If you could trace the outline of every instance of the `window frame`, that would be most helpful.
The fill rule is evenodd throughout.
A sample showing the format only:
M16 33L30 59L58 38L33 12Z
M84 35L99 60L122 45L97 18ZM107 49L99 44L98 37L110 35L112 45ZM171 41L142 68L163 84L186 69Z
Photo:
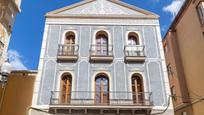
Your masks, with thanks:
M126 38L125 36L126 40L125 38L125 44L123 45L128 45L129 35L131 33L132 33L136 34L137 38L136 36L138 43L136 44L141 45L143 45L143 41L142 36L140 31L127 31L126 34Z
M78 34L77 30L73 29L74 30L64 30L63 34L62 35L60 44L65 44L66 34L70 32L74 33L75 37L75 43L73 44L78 45Z
M201 1L197 4L196 9L200 23L203 27L204 23L204 1Z
M131 77L131 83L132 93L132 97L133 103L137 104L141 104L144 103L145 99L144 90L144 83L143 79L141 75L137 73L134 73ZM138 84L139 86L138 80L135 81L134 78L136 79L139 79L140 83L141 92L138 91ZM138 95L138 93L143 93L140 95ZM133 90L135 89L135 91ZM134 86L134 89L133 88ZM135 93L135 96L134 94ZM140 98L142 99L139 99Z
M100 74L97 74L94 81L95 85L94 98L94 103L97 104L109 104L110 102L110 81L107 75L103 73L98 73ZM106 99L107 103L103 103L106 102L102 99L102 100L100 99L103 98L103 97L105 93L104 92L106 91L100 91L102 90L97 91L97 86L98 88L97 84L97 80L100 79L101 79L100 82L100 86L100 87L104 87L102 83L101 85L102 82L103 84L103 80L102 79L106 79L107 81L107 85L106 83L107 87L106 85L107 89L107 101ZM96 96L97 98L96 94L97 96L97 94L98 91L100 94L100 98L98 103Z
M62 103L66 103L64 104L69 103L71 103L71 99L72 95L71 97L72 93L72 89L73 85L72 86L73 81L73 77L71 73L63 73L60 77L60 102ZM70 84L66 84L65 94L64 93L64 88L63 90L64 86L64 82L63 84L64 80L64 77L68 77L69 79L66 80L69 81ZM63 98L63 95L65 95L65 96L64 100ZM69 89L67 89L68 87ZM69 90L69 92L67 91ZM70 96L67 96L68 95Z

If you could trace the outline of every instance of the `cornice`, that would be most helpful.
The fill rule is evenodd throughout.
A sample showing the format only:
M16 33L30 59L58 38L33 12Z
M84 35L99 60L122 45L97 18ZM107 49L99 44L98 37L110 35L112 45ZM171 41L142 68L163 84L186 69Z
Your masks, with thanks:
M159 19L159 17L152 15L141 16L135 15L137 16L131 15L104 15L100 14L98 15L92 14L94 15L88 14L90 15L78 14L72 14L66 15L68 14L64 15L60 14L61 15L57 14L48 14L44 16L47 18L81 18L88 19L86 18L97 19L101 19L99 18L104 19L104 18L107 19Z

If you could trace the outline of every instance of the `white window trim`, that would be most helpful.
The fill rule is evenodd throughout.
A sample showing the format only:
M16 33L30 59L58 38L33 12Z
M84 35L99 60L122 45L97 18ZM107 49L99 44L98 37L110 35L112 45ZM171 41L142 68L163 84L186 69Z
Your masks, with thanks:
M204 2L202 0L197 6L196 8L199 16L199 19L202 25L204 24Z
M61 45L62 44L66 43L65 42L65 39L66 33L71 32L73 32L75 35L75 45L78 45L78 35L76 30L65 30L62 35Z
M91 91L93 91L94 93L92 93L91 98L94 99L95 99L95 78L98 76L96 75L103 73L107 75L106 77L108 78L109 82L109 92L110 92L114 91L113 88L113 80L112 76L109 72L105 71L97 71L93 73L91 80ZM114 95L110 93L109 93L109 97L110 99L113 98Z
M96 31L95 29L92 39L92 44L96 44L96 34L101 31L105 31L108 35L108 45L112 45L112 40L111 35L109 31L105 29L97 29Z
M55 90L53 91L61 91L61 78L63 74L68 73L71 75L72 79L71 83L72 81L71 88L71 92L75 91L76 87L75 82L76 84L76 77L73 71L60 71L58 75L57 82L57 84L55 85L57 85ZM73 96L72 95L72 97L73 97Z
M136 70L134 71L129 73L128 82L129 80L128 84L128 88L129 92L132 92L132 76L135 74L139 74L142 79L143 85L143 89L144 93L146 92L150 92L148 89L147 80L143 72L140 72ZM146 93L145 95L145 99L149 99L147 97L149 96L146 96ZM132 94L129 95L132 96Z
M139 45L143 45L141 33L138 31L127 31L126 34L125 44L128 45L128 37L129 33L133 32L134 33L138 35L138 37Z

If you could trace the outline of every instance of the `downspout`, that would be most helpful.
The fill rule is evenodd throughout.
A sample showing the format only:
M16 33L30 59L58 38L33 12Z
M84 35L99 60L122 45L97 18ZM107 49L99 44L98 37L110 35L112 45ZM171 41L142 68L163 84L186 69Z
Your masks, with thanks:
M0 18L0 22L1 21L4 15L4 9L5 7L3 5L1 9L2 11Z

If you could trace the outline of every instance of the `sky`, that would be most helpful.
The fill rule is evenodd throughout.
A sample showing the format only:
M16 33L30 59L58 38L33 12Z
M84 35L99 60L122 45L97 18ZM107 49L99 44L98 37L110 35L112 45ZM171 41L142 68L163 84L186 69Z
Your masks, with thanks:
M47 12L55 10L72 4L78 2L82 1L80 0L22 0L21 9L21 13L17 14L17 15L12 33L11 39L8 52L8 57L13 68L13 70L37 70L39 61L41 46L42 41L45 22L45 18L44 16ZM175 16L184 2L184 0L122 0L122 1L127 3L141 8L150 11L159 15L160 16L160 20L161 30L162 36L164 36Z

